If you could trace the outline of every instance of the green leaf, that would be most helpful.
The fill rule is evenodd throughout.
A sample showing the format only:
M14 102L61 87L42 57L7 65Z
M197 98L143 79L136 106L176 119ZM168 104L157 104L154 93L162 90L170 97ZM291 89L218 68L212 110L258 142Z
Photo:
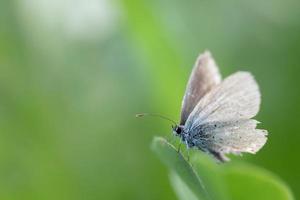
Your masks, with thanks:
M157 154L161 160L166 166L177 174L180 178L190 189L199 199L204 200L208 199L207 194L201 181L191 166L184 158L182 154L178 153L174 146L167 142L164 138L156 137L155 137L153 141L152 146L153 151L157 153Z
M199 199L191 190L183 180L173 171L172 171L170 175L170 177L171 185L172 185L179 200L199 200Z
M215 200L220 200L218 199L226 200L231 199L227 193L226 183L224 179L223 174L222 166L217 164L215 160L214 160L208 155L202 152L197 152L197 154L192 157L191 162L194 169L200 178L202 179L205 186L207 192L208 192L210 199Z
M228 189L231 195L233 200L241 200L239 199L248 200L294 200L293 196L289 188L278 178L270 172L260 168L247 164L243 164L233 163L225 167L224 172L224 176L228 185Z
M233 161L226 164L217 164L211 157L200 151L195 154L191 159L191 163L187 162L181 153L178 153L175 147L162 138L157 137L153 139L152 148L167 167L171 170L170 179L175 192L180 200L224 200L228 199L233 200L254 200L292 200L294 199L292 194L288 187L277 177L268 171L245 163L235 162Z

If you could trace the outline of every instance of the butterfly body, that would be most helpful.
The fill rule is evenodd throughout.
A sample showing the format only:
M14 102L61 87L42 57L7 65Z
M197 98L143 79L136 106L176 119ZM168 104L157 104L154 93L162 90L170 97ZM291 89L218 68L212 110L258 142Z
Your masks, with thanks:
M200 130L196 132L193 133L187 130L185 130L185 127L181 125L178 126L176 126L173 128L173 132L176 136L180 137L181 141L187 145L187 148L190 148L197 147L201 148L201 146L204 146L200 144L202 140L204 140L205 139L202 131Z
M233 74L222 81L218 68L215 62L209 52L206 52L199 56L194 67L189 79L184 97L183 96L180 124L172 128L175 135L181 138L182 142L186 144L188 148L196 148L212 155L219 161L225 161L229 159L224 155L230 153L239 154L243 152L255 153L266 143L267 130L256 129L257 121L251 118L259 112L260 98L260 94L258 85L252 75L248 72L238 72Z

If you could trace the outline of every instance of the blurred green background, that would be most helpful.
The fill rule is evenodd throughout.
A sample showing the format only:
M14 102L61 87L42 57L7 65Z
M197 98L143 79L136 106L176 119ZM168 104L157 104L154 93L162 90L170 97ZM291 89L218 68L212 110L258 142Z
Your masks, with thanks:
M170 124L156 119L135 119L134 114L138 112L148 112L161 113L177 120L179 116L181 101L187 79L197 55L207 49L212 52L224 76L228 75L238 70L247 70L252 72L261 86L262 98L262 107L257 119L262 122L261 127L270 130L269 139L265 147L255 156L247 155L233 159L247 160L274 172L290 186L296 197L300 197L299 149L300 135L299 121L300 115L300 82L299 78L300 34L300 2L295 0L246 1L196 0L187 1L171 0L87 0L0 0L0 182L0 199L134 199L174 199L175 197L169 183L167 170L148 148L154 135L171 137Z

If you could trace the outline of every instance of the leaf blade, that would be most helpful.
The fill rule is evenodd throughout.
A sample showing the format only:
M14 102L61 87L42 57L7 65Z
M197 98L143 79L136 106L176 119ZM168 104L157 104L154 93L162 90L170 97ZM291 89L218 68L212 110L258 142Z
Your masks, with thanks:
M206 190L205 190L202 182L195 172L191 166L184 158L181 154L177 152L174 146L169 143L163 138L159 137L154 137L153 141L151 146L153 151L157 154L161 161L170 169L177 173L177 174L182 180L199 199L207 200L209 199Z
M224 176L226 180L231 197L234 200L242 199L247 200L249 199L264 200L268 199L273 200L294 200L293 194L284 182L270 172L266 170L247 164L236 163L232 163L225 167L224 172Z

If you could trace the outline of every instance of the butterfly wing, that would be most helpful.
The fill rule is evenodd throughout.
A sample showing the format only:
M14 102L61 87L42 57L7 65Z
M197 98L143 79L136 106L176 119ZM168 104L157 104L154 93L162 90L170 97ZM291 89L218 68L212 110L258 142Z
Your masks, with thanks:
M244 152L251 153L255 153L266 143L267 137L266 139L267 132L266 130L256 129L258 122L252 119L246 120L227 121L223 122L219 121L205 123L198 127L196 131L204 133L202 135L198 135L198 139L196 141L194 145L205 151L206 151L212 154L218 159L222 161L228 160L225 154L231 153L238 154ZM193 137L197 139L197 134Z
M256 129L257 121L250 119L258 113L260 104L260 95L259 88L255 80L251 74L247 72L237 72L227 78L220 84L214 88L201 99L186 121L185 132L190 133L190 138L198 138L195 145L202 149L210 152L216 157L221 160L226 160L225 154L230 153L235 153L237 154L243 152L255 153L265 144L267 132L264 130Z
M188 117L201 98L210 90L221 82L221 76L218 68L214 60L209 52L205 52L199 56L196 62L189 79L183 99L182 103L181 116L180 125L184 125Z

